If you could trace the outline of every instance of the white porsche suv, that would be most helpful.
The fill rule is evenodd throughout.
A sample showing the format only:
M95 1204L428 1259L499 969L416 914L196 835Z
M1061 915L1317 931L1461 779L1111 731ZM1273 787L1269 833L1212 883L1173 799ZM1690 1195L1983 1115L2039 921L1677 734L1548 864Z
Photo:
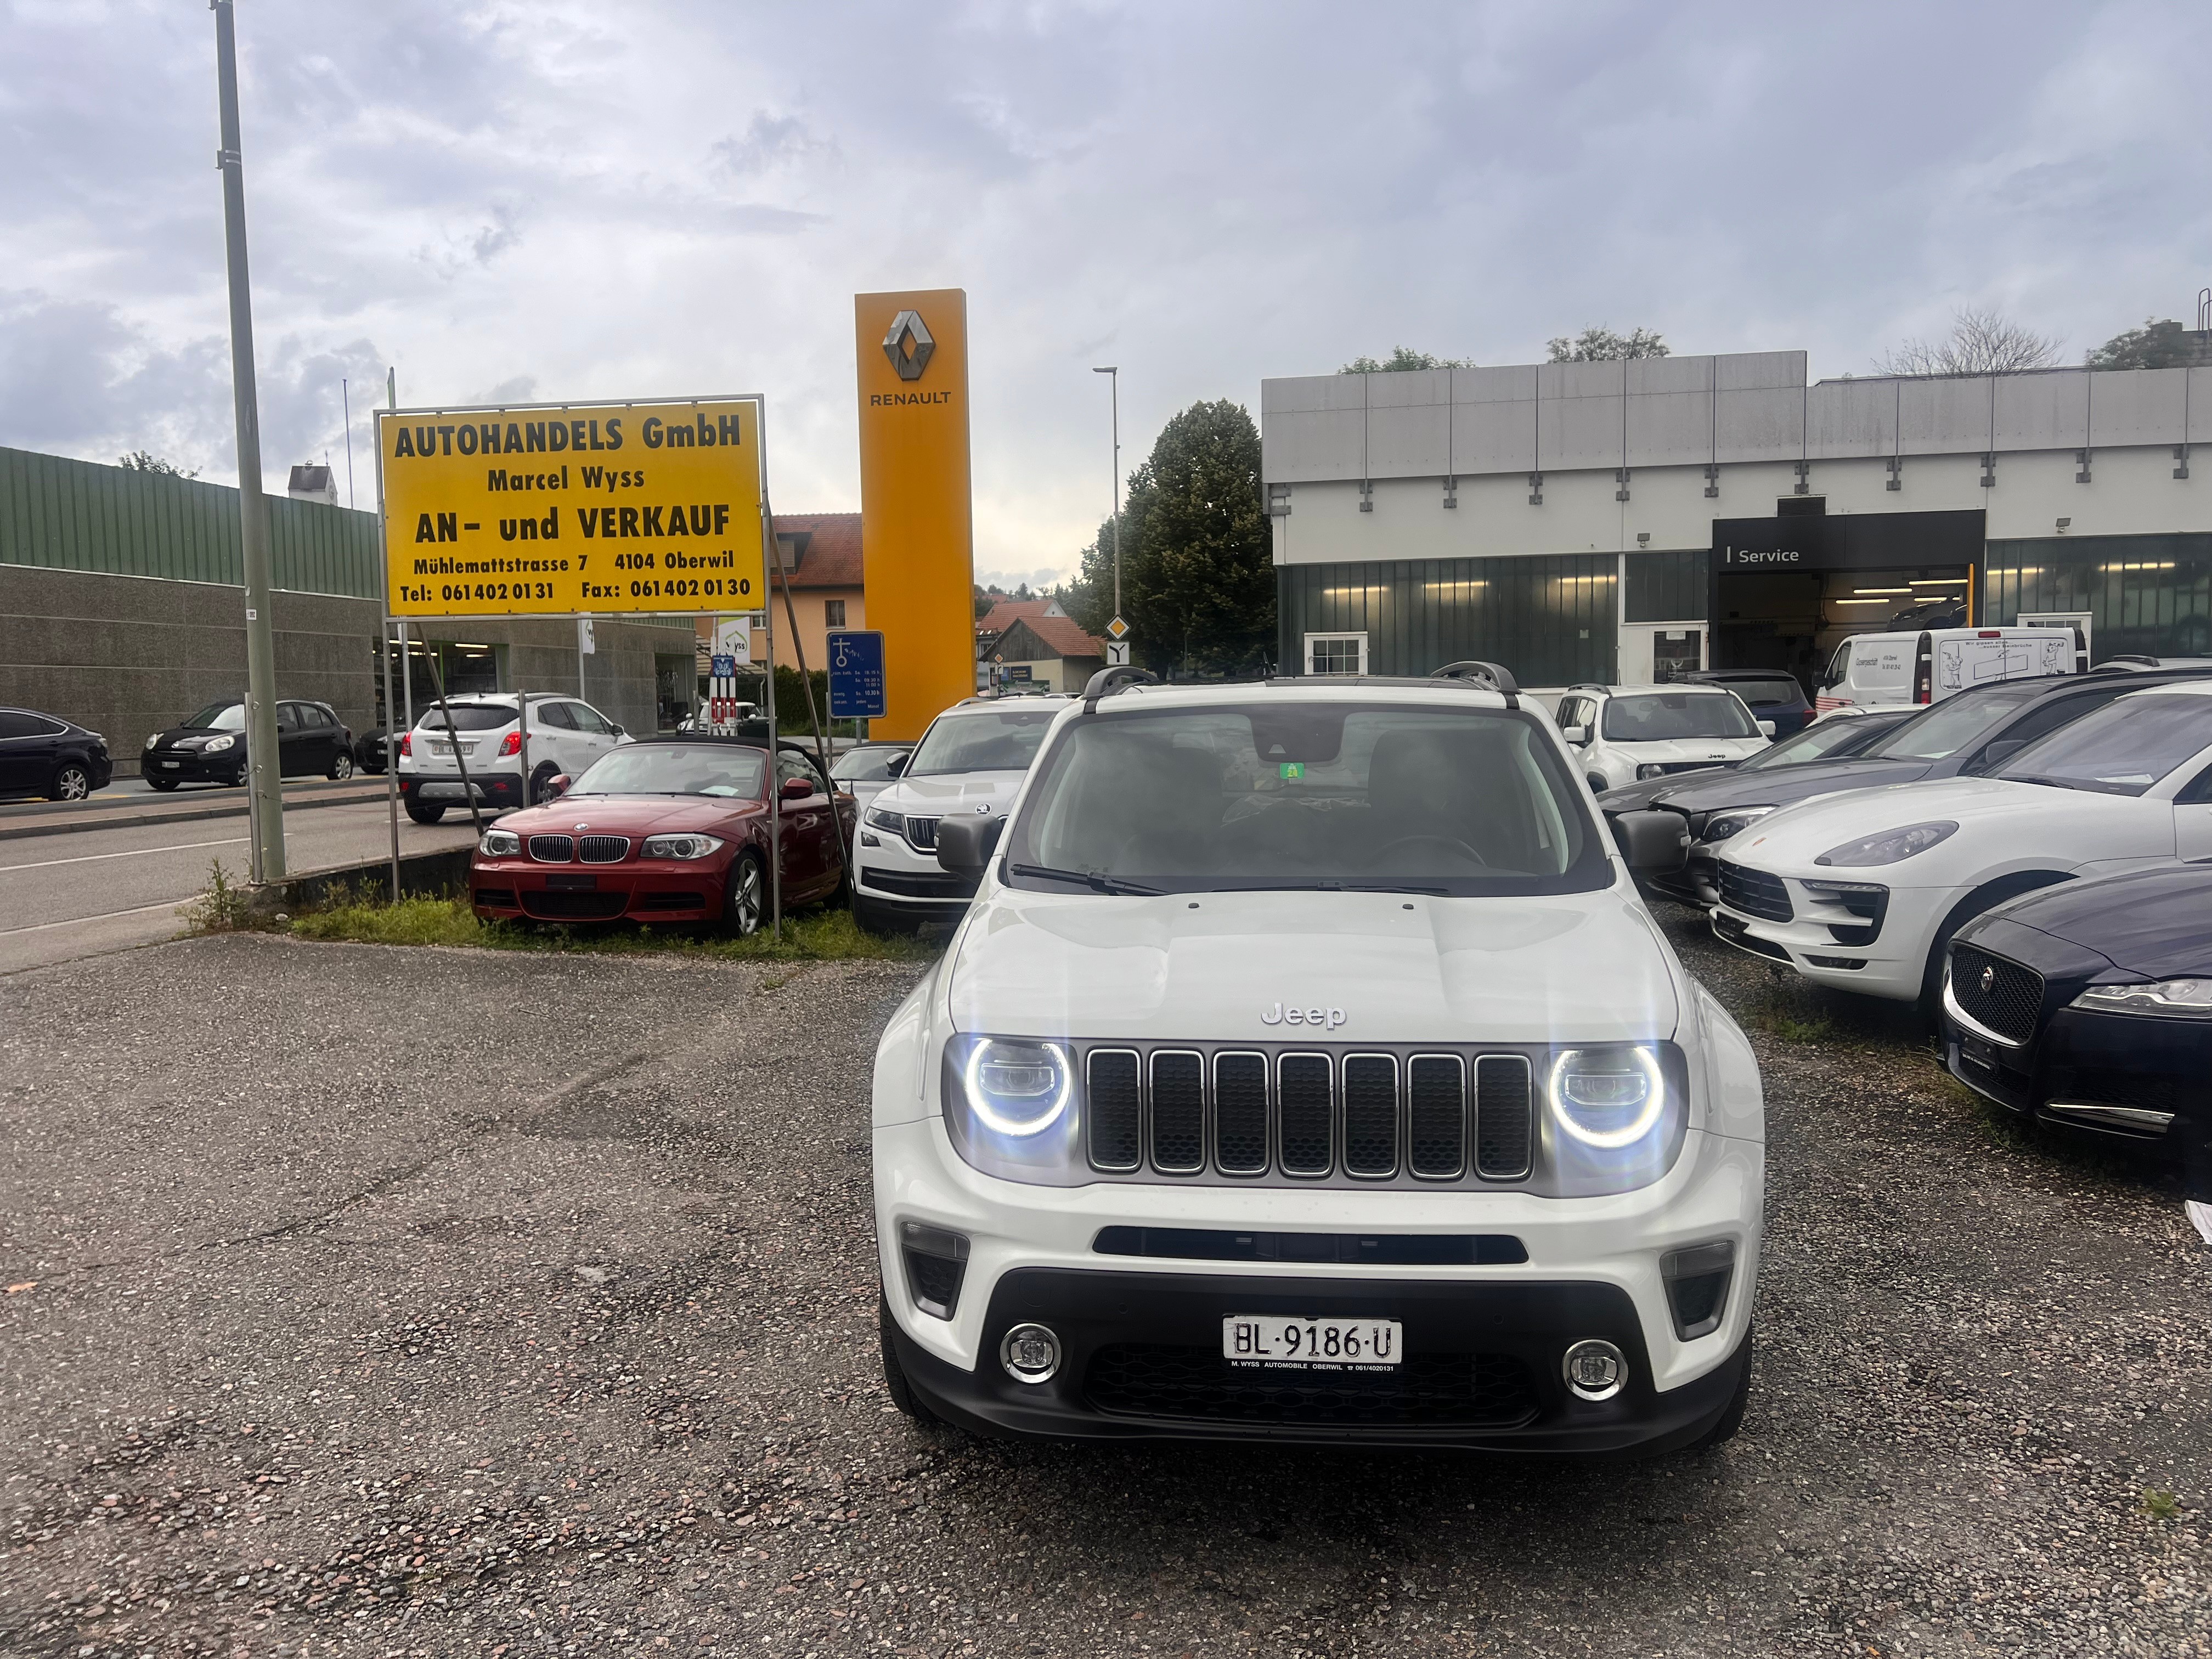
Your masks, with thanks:
M886 1385L902 1409L986 1433L1097 1438L1229 1437L1494 1447L1558 1452L1662 1451L1727 1438L1744 1411L1762 1221L1763 1111L1759 1074L1741 1032L1668 949L1630 876L1683 856L1678 815L1624 813L1610 835L1555 728L1491 665L1456 665L1430 681L1330 678L1163 689L1130 670L1108 670L1056 717L1012 812L939 821L939 860L977 885L965 923L887 1026L873 1078L873 1161Z
M967 698L936 716L910 754L891 763L891 782L866 804L854 854L854 915L860 925L878 933L911 932L926 924L958 921L976 887L972 878L946 870L937 858L937 832L945 817L1002 816L1011 804L1052 722L1069 701L1065 696Z

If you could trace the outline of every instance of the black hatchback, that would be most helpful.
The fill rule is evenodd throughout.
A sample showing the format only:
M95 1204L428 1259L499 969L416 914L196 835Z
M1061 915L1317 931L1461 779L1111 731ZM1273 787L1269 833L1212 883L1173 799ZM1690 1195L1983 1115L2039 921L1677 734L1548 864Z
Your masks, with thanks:
M2179 1157L2190 1199L2212 1203L2212 864L2166 866L2039 890L1961 927L1950 947L1942 1005L1945 1063L1960 1080L2014 1113L2166 1146Z
M175 726L149 736L141 757L141 774L152 789L167 793L188 781L241 786L247 781L248 765L245 703L228 697L206 705ZM280 702L276 708L281 772L283 776L314 775L340 780L352 776L355 766L351 733L327 703L295 699Z
M0 794L33 794L55 800L80 800L107 785L114 770L104 737L63 718L27 709L0 708Z
M1717 685L1735 692L1749 706L1755 720L1772 722L1774 737L1785 738L1813 723L1816 710L1797 679L1785 670L1720 669L1690 672L1679 678L1692 683Z

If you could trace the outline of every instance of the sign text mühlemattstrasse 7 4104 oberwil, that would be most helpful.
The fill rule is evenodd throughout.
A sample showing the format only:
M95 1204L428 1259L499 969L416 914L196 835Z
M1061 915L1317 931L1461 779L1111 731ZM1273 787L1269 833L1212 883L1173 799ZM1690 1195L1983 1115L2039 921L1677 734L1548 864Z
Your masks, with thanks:
M759 403L744 399L379 412L377 418L391 613L398 616L747 611L764 606Z

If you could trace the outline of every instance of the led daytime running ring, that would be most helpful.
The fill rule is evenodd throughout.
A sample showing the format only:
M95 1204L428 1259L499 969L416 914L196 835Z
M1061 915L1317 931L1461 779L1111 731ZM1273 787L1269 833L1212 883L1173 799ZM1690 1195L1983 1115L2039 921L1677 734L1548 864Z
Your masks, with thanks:
M980 1085L979 1072L986 1052L996 1045L995 1039L986 1039L973 1044L962 1071L969 1109L983 1125L998 1133L1024 1139L1040 1134L1057 1123L1067 1110L1073 1084L1072 1066L1065 1048L1056 1042L1041 1042L1031 1045L1053 1056L1060 1078L1059 1090L1047 1115L1030 1122L1008 1120L994 1110Z
M1628 1049L1644 1075L1649 1086L1642 1112L1632 1123L1623 1128L1603 1132L1593 1131L1577 1121L1564 1101L1560 1084L1570 1062L1589 1050L1571 1049L1562 1052L1553 1062L1547 1082L1547 1091L1553 1117L1567 1132L1583 1143L1600 1149L1616 1150L1628 1146L1645 1137L1661 1120L1666 1108L1666 1082L1656 1058L1649 1048L1639 1045Z

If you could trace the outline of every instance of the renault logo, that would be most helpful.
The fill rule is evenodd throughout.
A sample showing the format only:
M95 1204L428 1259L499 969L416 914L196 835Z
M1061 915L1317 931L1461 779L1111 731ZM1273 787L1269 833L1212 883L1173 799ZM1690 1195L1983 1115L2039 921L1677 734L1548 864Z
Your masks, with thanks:
M921 377L934 350L934 341L917 312L907 309L896 315L882 344L886 356L902 381L915 381Z
M1985 995L1990 994L1993 991L1996 978L1993 966L1985 966L1980 975L1978 983L1981 993Z

